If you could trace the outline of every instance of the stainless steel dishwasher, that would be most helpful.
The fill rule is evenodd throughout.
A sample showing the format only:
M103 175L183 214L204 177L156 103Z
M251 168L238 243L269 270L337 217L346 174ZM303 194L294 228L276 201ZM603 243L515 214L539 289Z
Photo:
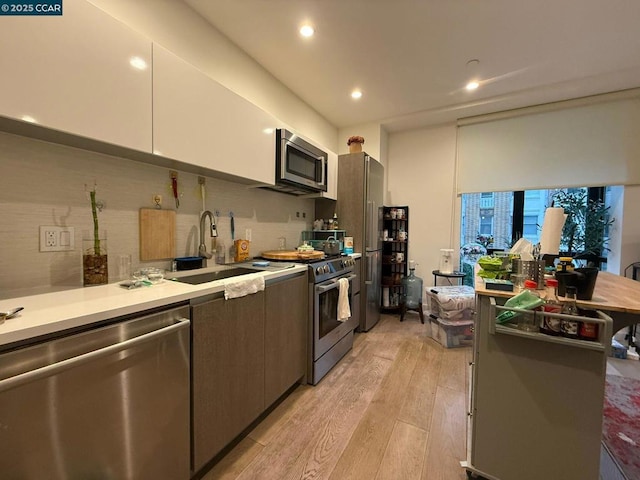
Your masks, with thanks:
M190 475L190 369L189 308L183 306L126 319L104 326L0 353L0 477L10 479L114 479L163 479L188 480Z

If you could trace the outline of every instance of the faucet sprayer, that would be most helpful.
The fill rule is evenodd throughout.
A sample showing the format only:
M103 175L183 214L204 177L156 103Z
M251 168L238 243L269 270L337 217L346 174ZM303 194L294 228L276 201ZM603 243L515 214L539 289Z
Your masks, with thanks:
M212 258L212 254L208 252L205 244L204 237L205 220L208 215L210 222L210 237L217 237L217 231L215 222L213 214L209 210L202 212L200 219L200 235L199 256L208 259Z

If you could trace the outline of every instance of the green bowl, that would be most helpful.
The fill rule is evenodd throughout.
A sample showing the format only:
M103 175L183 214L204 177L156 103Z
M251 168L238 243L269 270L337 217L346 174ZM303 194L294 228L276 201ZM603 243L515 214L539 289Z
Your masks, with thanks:
M502 258L487 256L483 256L478 259L478 263L483 270L489 271L493 271L504 270L503 264L503 260Z

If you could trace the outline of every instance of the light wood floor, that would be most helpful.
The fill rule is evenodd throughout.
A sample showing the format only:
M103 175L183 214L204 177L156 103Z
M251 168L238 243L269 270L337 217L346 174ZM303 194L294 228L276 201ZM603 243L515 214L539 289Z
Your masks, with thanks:
M458 463L466 457L466 407L471 347L446 349L428 337L428 326L420 324L417 314L408 313L402 324L397 316L383 315L381 321L369 333L357 334L354 347L317 386L299 386L267 417L205 476L204 480L225 479L259 480L264 479L401 480L463 480L468 477Z

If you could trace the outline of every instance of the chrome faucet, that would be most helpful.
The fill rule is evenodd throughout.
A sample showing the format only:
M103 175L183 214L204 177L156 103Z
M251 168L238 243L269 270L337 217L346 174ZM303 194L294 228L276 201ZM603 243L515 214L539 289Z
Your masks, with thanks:
M210 237L217 237L217 231L215 222L213 214L209 211L205 211L201 214L200 221L200 235L199 256L208 259L212 258L212 254L208 252L205 243L204 236L205 220L208 215L210 222Z

